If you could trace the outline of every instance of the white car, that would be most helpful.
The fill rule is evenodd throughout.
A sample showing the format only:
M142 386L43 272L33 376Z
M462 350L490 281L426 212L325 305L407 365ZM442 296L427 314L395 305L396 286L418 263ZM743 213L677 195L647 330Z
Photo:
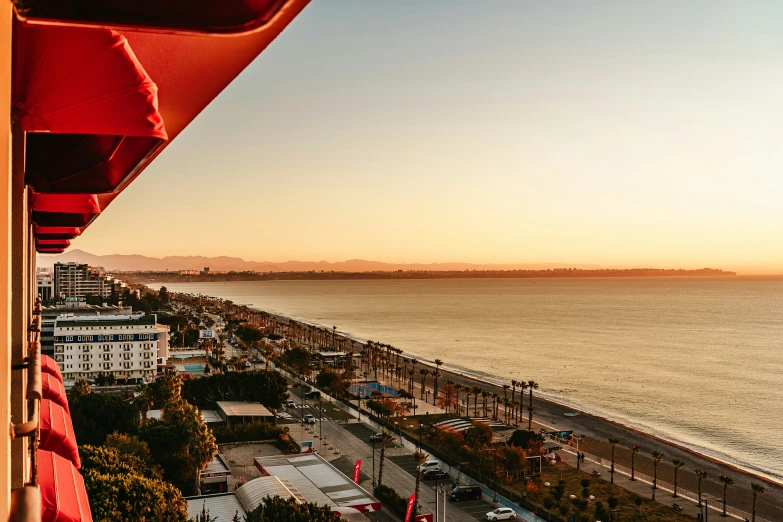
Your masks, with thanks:
M296 407L296 403L292 400L288 400L286 403L286 407L290 408L294 408Z
M307 424L315 424L316 421L313 415L311 414L306 414L304 417L304 422Z
M512 509L508 508L499 508L486 514L486 519L490 521L509 520L516 519L516 513Z
M417 468L423 472L432 469L438 469L440 466L440 462L437 460L428 460Z

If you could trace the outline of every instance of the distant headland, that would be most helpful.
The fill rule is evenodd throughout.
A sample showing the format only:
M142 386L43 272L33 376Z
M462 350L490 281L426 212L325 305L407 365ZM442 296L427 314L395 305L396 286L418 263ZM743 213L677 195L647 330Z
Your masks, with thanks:
M129 282L206 282L239 281L297 280L362 280L385 279L407 280L416 279L519 278L589 278L612 277L618 278L651 277L703 277L736 276L735 272L707 268L691 270L642 268L628 269L592 269L557 268L541 270L464 270L458 271L424 270L370 271L358 272L336 271L300 271L276 272L189 270L175 272L167 271L130 271L121 273L122 279Z

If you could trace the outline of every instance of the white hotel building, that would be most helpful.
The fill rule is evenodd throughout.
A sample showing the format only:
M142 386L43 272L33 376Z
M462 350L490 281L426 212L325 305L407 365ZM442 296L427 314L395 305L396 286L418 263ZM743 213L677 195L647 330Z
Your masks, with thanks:
M122 316L95 316L85 317L61 316L56 320L54 330L54 358L60 368L64 381L75 381L81 379L92 379L101 374L111 374L120 383L137 383L151 380L157 372L158 365L166 365L169 352L169 326L157 324L155 315L138 314Z

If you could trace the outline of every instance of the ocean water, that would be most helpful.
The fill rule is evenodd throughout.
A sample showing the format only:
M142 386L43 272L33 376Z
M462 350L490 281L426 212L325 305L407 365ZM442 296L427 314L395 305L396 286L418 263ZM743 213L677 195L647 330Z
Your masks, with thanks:
M329 327L352 336L387 343L428 360L440 358L449 366L496 380L536 380L545 395L781 479L783 472L783 278L767 277L717 278L479 279L393 281L290 281L166 284L171 291L202 293Z

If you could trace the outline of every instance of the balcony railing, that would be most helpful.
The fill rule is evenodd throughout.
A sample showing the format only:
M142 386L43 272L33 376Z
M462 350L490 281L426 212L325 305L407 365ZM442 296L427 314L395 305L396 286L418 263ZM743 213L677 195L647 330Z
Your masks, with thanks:
M38 449L40 437L40 430L39 419L42 396L41 358L40 347L41 315L41 300L37 297L33 314L33 321L28 330L28 346L27 355L23 360L22 364L12 367L13 370L26 371L27 375L27 383L25 391L25 397L28 402L28 421L18 424L11 424L11 431L13 438L27 438L29 446L30 466L30 479L23 487L12 490L9 522L37 522L41 520L42 506L41 495L38 486Z

